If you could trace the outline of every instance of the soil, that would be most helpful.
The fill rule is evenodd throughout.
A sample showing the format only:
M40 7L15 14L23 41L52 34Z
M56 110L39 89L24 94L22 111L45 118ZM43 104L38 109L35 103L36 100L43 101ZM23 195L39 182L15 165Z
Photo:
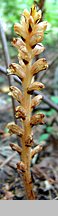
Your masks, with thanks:
M39 137L43 134L47 134L47 130L48 126L54 130L50 131L49 130L49 135L45 140L41 140L40 144L42 145L43 145L43 150L33 158L31 164L31 168L30 168L33 184L33 189L34 191L37 195L37 199L40 200L58 200L58 148L58 116L56 111L54 110L50 116L46 115L46 121L45 126L38 126L33 128L34 138L34 146L35 144L39 144ZM0 72L0 199L5 200L24 200L26 199L26 195L25 195L22 177L22 173L18 173L16 169L16 165L18 160L20 160L20 158L18 154L13 152L9 146L10 142L18 143L17 142L17 137L14 135L10 136L10 134L9 134L6 126L8 122L14 121L13 114L12 101L8 94L9 87L8 78ZM57 98L58 96L58 50L54 47L47 47L47 48L44 54L50 66L45 75L41 78L41 82L45 84L46 87L43 93L48 96L51 100L51 97ZM39 111L41 109L47 113L51 112L51 107L50 107L46 104L42 102L42 103L39 107ZM0 52L1 56L0 63L3 66L5 66L4 57L3 58L2 48ZM12 57L12 62L17 61L16 55ZM33 111L35 112L33 113L38 112L38 109ZM37 78L39 81L40 75ZM16 85L18 83L14 82L15 86ZM20 145L20 141L19 139L19 143ZM56 103L58 103L57 100ZM10 157L12 156L13 158Z

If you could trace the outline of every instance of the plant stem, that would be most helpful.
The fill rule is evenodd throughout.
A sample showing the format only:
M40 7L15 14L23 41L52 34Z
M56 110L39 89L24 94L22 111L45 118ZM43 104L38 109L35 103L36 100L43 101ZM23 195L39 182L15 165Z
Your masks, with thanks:
M22 137L22 153L21 158L22 156L22 162L24 163L25 167L25 172L23 172L23 178L26 194L28 199L31 200L35 199L35 198L32 187L32 183L30 169L30 163L31 159L30 161L31 151L31 147L28 146L28 143L26 146L26 139L27 141L29 136L30 138L31 130L30 122L31 112L31 97L27 92L27 88L29 85L31 81L30 65L29 63L27 67L26 65L26 75L25 79L23 83L23 92L24 94L22 103L24 110L25 108L26 114L26 118L23 123L24 131L24 133Z

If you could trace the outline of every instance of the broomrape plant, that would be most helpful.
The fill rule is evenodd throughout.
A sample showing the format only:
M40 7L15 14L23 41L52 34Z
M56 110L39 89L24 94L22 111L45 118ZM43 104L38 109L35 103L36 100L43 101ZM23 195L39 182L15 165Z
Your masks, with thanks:
M11 148L19 153L21 157L21 162L20 160L17 164L17 169L21 171L23 176L23 180L27 199L32 200L36 199L36 195L34 193L33 187L30 170L31 161L35 154L36 154L41 151L42 147L40 146L39 145L33 148L33 138L32 127L35 125L44 123L44 114L41 113L32 115L32 112L36 105L40 104L40 103L42 99L42 95L33 96L32 98L32 94L34 90L38 91L44 88L44 85L41 83L36 81L35 82L33 77L38 73L43 70L47 68L48 66L47 62L45 58L43 58L36 60L35 56L37 56L44 51L44 47L41 43L42 39L43 41L44 31L47 26L47 22L43 21L44 22L40 22L41 18L41 11L36 9L35 5L33 5L29 13L28 10L24 10L23 15L22 15L20 24L18 23L15 24L14 27L15 32L18 34L18 37L13 39L12 43L14 47L18 48L18 56L19 64L13 63L10 65L8 70L9 74L17 75L21 80L22 82L22 91L16 87L12 86L10 88L10 93L9 93L13 98L19 102L19 106L16 107L16 118L20 120L21 117L22 127L19 126L13 122L8 124L7 126L11 134L15 134L19 136L21 140L21 148L18 144L11 143Z

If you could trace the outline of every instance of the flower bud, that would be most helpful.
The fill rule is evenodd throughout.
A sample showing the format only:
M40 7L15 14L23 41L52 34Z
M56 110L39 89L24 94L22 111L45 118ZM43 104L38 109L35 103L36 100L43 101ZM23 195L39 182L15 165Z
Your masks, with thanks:
M36 44L35 48L32 49L32 57L36 57L34 56L41 54L44 50L45 49L43 45L41 43L37 43L39 44Z
M22 153L22 149L19 145L18 147L18 144L10 143L10 147L11 147L13 151L17 151L20 155Z
M18 135L18 136L22 137L23 133L23 130L20 126L16 125L13 121L12 123L8 123L7 126L8 130L9 128L9 133Z
M42 99L42 95L38 95L34 97L31 102L31 108L34 109L35 107L35 106L39 105Z
M28 87L27 92L31 94L32 94L33 91L36 90L38 91L43 89L45 87L44 84L43 84L39 82L34 82Z
M37 123L42 124L45 122L43 122L44 114L36 114L32 116L30 121L30 125L33 126L39 124Z
M16 100L21 103L23 98L22 93L20 90L21 89L16 88L18 87L12 86L11 85L9 95L11 96Z
M23 37L24 41L26 38L26 32L24 26L20 25L22 24L16 23L14 26L14 31L19 35L22 37Z
M19 64L13 63L9 66L9 69L8 70L9 74L18 76L19 78L23 80L25 76L25 75L22 68Z
M37 60L32 66L31 70L33 75L37 74L39 72L48 68L48 66L47 62L45 58L40 58L42 59Z
M17 164L17 169L22 172L25 172L26 169L24 163L21 161L20 160Z
M16 118L22 118L24 121L26 117L26 114L24 108L21 106L17 106L16 109Z

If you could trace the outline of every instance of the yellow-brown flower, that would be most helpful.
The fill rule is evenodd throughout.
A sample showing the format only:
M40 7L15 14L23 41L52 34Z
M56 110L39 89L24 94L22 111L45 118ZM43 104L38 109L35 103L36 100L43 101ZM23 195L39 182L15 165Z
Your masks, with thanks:
M27 199L31 199L29 200L35 199L35 195L33 191L33 188L32 183L30 170L31 160L34 155L38 153L42 150L42 146L37 146L33 148L34 141L33 140L33 134L32 127L35 125L44 123L44 114L41 113L32 115L32 112L35 107L35 106L39 105L42 99L42 95L40 95L34 96L33 92L35 90L39 91L45 88L44 84L34 80L35 75L40 72L47 69L48 65L47 62L45 58L39 58L38 55L43 52L45 48L44 47L41 42L42 42L44 34L44 30L45 31L47 26L47 22L43 21L44 22L40 22L41 18L41 10L37 11L35 5L33 5L30 11L30 13L28 10L24 10L20 23L16 23L14 26L14 29L18 36L17 38L13 38L12 45L17 48L18 52L18 57L19 63L13 63L9 66L8 73L11 75L15 75L19 77L17 78L20 78L22 82L22 91L16 87L11 85L9 95L11 95L14 99L18 101L19 105L15 108L15 115L17 119L21 119L22 127L14 123L9 123L8 126L9 131L11 134L15 134L19 136L20 136L21 142L21 147L20 147L16 144L12 143L10 144L11 148L19 153L21 157L21 161L19 161L17 165L17 169L21 171L23 174L23 178Z

